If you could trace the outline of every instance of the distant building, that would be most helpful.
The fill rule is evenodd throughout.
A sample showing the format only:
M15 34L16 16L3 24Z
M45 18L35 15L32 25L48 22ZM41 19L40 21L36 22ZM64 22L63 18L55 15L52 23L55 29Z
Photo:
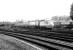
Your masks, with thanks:
M68 24L72 21L70 17L68 16L56 16L52 18L52 19L54 23L54 25L61 25Z
M28 25L31 26L44 26L48 27L51 26L49 27L53 26L53 22L51 20L47 20L43 19L44 20L40 20L28 21Z

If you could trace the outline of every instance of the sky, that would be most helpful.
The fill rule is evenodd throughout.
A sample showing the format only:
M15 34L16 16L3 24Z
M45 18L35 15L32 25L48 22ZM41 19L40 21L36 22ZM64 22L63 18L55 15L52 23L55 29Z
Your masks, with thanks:
M48 19L46 18L50 19L54 16L61 16L65 15L69 16L70 14L70 5L72 4L73 0L0 0L0 21L11 21L12 22L17 20L21 20L21 19L25 21L31 20L35 20L40 19L38 20L43 19Z

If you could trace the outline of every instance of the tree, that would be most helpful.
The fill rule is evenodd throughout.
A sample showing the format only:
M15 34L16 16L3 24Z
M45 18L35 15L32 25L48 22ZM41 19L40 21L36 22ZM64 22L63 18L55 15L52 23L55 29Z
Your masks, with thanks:
M73 21L73 4L72 2L70 14L70 17Z

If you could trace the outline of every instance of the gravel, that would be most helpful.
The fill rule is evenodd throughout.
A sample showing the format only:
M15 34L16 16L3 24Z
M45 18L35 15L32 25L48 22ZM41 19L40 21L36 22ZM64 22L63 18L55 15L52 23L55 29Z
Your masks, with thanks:
M13 43L11 43L2 39L0 39L0 50L27 50L25 49L24 49L18 46Z

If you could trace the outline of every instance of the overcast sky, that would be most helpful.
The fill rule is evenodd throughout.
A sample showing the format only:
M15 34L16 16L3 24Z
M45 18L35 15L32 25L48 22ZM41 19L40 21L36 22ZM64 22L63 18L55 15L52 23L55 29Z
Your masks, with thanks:
M30 20L42 19L51 18L52 16L56 16L59 15L57 16L69 15L70 11L70 6L73 1L73 0L0 0L0 21L13 21L22 19L27 21Z

